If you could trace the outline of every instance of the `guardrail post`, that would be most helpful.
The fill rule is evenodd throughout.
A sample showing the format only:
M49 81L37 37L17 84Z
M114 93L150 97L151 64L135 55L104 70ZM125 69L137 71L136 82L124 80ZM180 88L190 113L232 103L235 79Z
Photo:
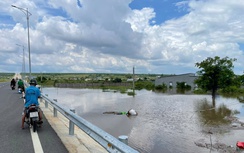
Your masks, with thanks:
M119 140L127 145L128 145L128 136L124 135L122 135L118 137Z
M54 106L53 109L53 111L54 115L53 113L54 117L57 117L57 110ZM57 102L57 99L52 99L56 102Z
M74 135L74 124L70 119L69 124L69 135ZM70 112L71 110L74 114L75 113L75 109L70 109Z
M45 99L45 108L48 108L48 103ZM46 94L44 95L48 97L48 94Z

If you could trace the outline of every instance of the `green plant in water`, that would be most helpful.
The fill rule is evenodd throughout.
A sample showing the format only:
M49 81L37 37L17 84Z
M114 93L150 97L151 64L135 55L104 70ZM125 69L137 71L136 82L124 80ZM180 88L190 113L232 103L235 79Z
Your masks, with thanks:
M127 92L127 95L132 96L136 95L135 92Z

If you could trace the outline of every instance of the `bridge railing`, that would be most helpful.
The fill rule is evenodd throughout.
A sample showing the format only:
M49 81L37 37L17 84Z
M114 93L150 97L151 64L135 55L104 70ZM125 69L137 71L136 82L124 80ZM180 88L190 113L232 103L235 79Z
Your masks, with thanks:
M118 139L107 133L101 129L92 124L76 114L71 110L65 107L58 103L57 102L57 101L49 99L50 98L46 95L42 94L42 99L45 100L45 107L48 107L48 103L49 104L53 107L54 111L54 116L57 116L57 111L58 111L63 115L70 121L69 128L69 134L72 135L74 134L74 124L78 127L83 131L97 142L109 152L114 153L120 153L118 152L125 153L139 153L139 152L131 147L120 141Z

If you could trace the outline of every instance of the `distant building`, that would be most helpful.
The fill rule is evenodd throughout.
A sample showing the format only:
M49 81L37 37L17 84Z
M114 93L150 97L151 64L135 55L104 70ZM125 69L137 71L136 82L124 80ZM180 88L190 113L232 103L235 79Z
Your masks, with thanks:
M93 79L89 78L86 78L85 81L91 81Z
M133 78L129 78L128 80L127 78L127 82L133 82ZM134 81L138 81L139 79L140 78L135 78Z
M194 73L188 73L186 74L176 75L161 77L156 79L155 82L155 86L164 84L168 86L168 87L172 86L171 87L175 88L177 84L177 82L185 82L186 84L191 86L193 90L196 86L197 87L194 83L194 80L198 78Z

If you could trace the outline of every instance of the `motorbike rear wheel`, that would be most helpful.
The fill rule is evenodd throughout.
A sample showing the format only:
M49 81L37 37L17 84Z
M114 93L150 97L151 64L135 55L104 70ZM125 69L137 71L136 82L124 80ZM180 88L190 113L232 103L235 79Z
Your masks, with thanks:
M34 133L37 129L37 121L33 121L33 125L32 129L33 127L33 131Z

